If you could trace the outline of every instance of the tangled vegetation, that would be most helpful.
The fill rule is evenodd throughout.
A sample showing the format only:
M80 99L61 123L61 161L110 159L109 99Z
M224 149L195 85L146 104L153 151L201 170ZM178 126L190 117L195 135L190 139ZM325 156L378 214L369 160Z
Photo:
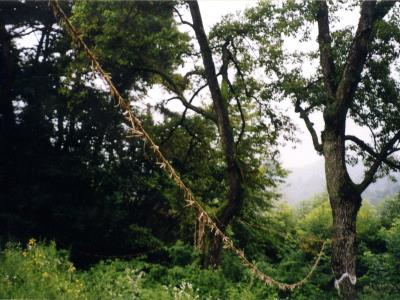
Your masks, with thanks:
M8 243L2 251L0 261L0 298L92 299L238 299L337 299L337 292L331 288L333 284L329 262L329 252L325 254L315 276L303 287L290 294L284 294L259 282L240 263L237 258L227 253L223 256L224 263L219 270L202 269L199 265L200 256L192 247L180 242L163 250L167 258L163 263L152 263L146 255L132 259L111 259L99 262L87 268L77 268L71 261L67 250L59 249L54 242L38 242L33 238L25 245ZM360 299L397 299L400 295L400 275L398 271L400 267L400 219L395 214L400 208L398 197L385 200L378 209L367 204L362 208L358 221L359 238L357 250L359 254L359 271ZM279 263L257 259L258 266L278 278L289 281L298 279L307 271L312 258L320 245L320 241L330 236L330 210L324 194L314 199L304 202L294 210L286 205L279 205L273 213L274 227L266 230L274 230L275 240L270 241L270 247L278 247L284 238L289 246L285 251L281 251ZM258 227L253 234L266 229ZM283 230L282 224L291 224Z

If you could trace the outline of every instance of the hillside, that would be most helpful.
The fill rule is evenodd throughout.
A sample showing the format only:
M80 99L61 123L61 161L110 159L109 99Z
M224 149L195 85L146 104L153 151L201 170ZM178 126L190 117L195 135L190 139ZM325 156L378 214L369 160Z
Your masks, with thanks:
M326 183L324 173L324 167L323 160L320 160L313 163L297 168L290 169L290 173L287 178L285 183L280 186L280 190L282 194L282 198L286 200L290 203L294 203L309 198L314 195L326 191ZM387 196L390 196L400 191L400 186L399 182L393 182L388 176L377 180L375 183L371 184L363 194L363 197L373 203L378 203ZM361 180L363 173L363 169L362 165L357 165L357 166L350 168L350 174L355 181ZM396 173L392 175L399 181L400 179L400 173Z

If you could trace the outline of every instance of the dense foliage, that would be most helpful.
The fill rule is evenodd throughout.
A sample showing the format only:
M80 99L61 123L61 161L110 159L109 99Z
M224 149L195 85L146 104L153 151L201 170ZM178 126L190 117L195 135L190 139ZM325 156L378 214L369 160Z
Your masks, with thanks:
M216 270L200 269L199 264L199 254L190 246L178 241L175 245L163 248L168 259L162 263L151 262L150 256L144 254L137 258L128 260L112 259L102 261L85 270L76 269L75 265L69 260L68 251L58 249L55 243L39 243L32 237L25 245L9 243L1 253L0 262L2 266L0 273L0 298L45 298L112 299L274 299L336 299L337 292L332 288L331 272L329 264L329 246L316 273L308 284L291 294L284 294L259 282L229 253L225 253L223 268ZM329 236L331 217L326 195L321 195L315 198L303 202L295 209L280 204L271 214L271 222L269 227L248 223L247 231L254 235L260 234L270 236L270 247L279 247L279 260L273 262L262 256L256 257L259 267L278 278L287 281L295 281L307 272L315 253L319 250L322 240ZM399 284L400 220L397 216L389 216L394 209L399 209L399 196L385 200L378 209L367 204L361 209L358 221L359 239L357 248L359 253L359 279L360 299L397 299L400 295ZM264 244L253 238L248 247L263 249ZM284 238L286 247L281 247Z

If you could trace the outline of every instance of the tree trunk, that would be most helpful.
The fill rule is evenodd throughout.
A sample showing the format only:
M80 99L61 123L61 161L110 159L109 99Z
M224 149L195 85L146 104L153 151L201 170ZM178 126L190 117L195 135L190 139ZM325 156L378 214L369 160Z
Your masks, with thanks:
M193 27L201 50L203 63L211 96L213 101L213 105L217 118L217 123L223 147L226 165L226 170L228 185L228 199L227 203L221 210L217 217L217 223L220 229L224 232L226 228L234 217L240 210L242 206L243 190L241 172L236 160L236 150L234 141L233 132L229 117L228 105L226 101L222 96L216 73L211 49L204 28L199 7L197 1L188 1L188 3L193 21ZM214 267L220 265L220 258L222 247L222 241L220 237L216 237L211 233L209 236L210 239L207 257L204 261L205 265Z
M231 222L234 217L240 212L242 205L243 189L241 185L242 181L240 171L235 163L233 166L228 167L228 181L229 187L228 198L228 202L220 211L217 216L217 223L220 229L225 232L226 228ZM223 246L222 240L220 236L215 236L211 231L208 236L209 236L209 246L206 260L205 261L205 266L213 266L211 267L219 266L221 262L221 254Z
M335 285L339 290L340 295L345 299L356 299L356 290L355 286L356 270L355 240L356 234L356 219L361 200L360 195L354 194L348 194L338 199L330 198L333 216L333 230L332 253L332 266L336 280ZM342 282L339 278L343 278Z
M356 267L355 246L356 224L357 213L361 205L361 193L369 184L383 159L377 159L366 175L361 186L356 186L348 174L345 159L345 135L346 117L349 109L354 101L354 96L361 78L361 74L368 55L370 46L373 39L373 24L383 18L394 5L395 1L367 1L362 1L359 21L356 33L349 50L345 64L337 69L331 47L332 40L330 35L329 12L327 1L317 1L318 9L316 17L319 33L318 38L320 54L320 63L324 77L326 97L324 113L325 129L322 135L322 152L324 156L327 187L333 216L333 240L332 265L336 278L335 287L339 289L344 299L356 299L355 285L356 281L355 273ZM301 112L308 128L313 138L315 148L319 153L321 147L312 124L303 110L296 108ZM338 78L338 70L342 68L342 75ZM384 157L387 150L382 152Z
M355 282L356 276L356 261L355 248L356 222L357 214L361 204L361 196L348 174L345 162L344 148L344 125L339 127L337 122L336 125L325 129L323 136L324 142L325 169L328 193L332 210L333 220L332 255L332 267L336 278L335 285L343 299L356 299L356 294Z

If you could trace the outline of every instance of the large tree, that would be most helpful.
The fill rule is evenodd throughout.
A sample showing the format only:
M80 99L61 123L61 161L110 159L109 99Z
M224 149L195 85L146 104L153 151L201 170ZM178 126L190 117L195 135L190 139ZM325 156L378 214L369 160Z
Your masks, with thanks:
M278 177L284 175L276 159L276 146L280 135L290 138L291 124L288 119L268 105L264 106L264 110L260 110L260 104L265 96L265 91L262 86L262 82L256 80L251 74L257 64L250 56L246 55L243 36L236 37L234 31L228 26L215 27L208 36L204 27L198 1L186 1L193 21L185 21L179 11L182 7L176 9L177 16L183 24L190 26L196 38L193 48L201 50L196 54L192 52L192 59L196 59L195 70L188 72L184 77L186 81L194 75L201 83L191 98L187 99L184 92L190 85L194 86L195 80L190 81L183 89L176 84L171 77L165 74L161 74L166 81L170 91L174 93L186 109L196 112L216 125L224 158L226 185L226 199L219 204L215 213L216 222L224 233L235 217L239 216L245 204L251 202L250 190L259 189L263 195L264 199L259 199L258 205L269 199L267 190L274 187ZM205 261L205 265L212 266L219 265L222 247L222 241L220 236L215 236L211 233ZM208 96L211 100L211 107L202 108L191 104L199 92L208 87ZM260 176L260 171L267 163L269 167L266 172ZM268 148L259 147L261 141L270 145ZM264 132L260 133L261 127Z
M215 190L211 192L204 190L197 195L214 215L221 229L225 231L231 220L241 212L245 190L261 190L257 196L247 197L248 203L264 206L262 202L268 202L272 195L267 191L275 186L276 181L283 173L276 160L276 147L281 129L289 137L292 128L290 122L283 122L281 117L287 120L270 106L262 112L257 103L263 96L264 91L261 84L248 75L251 71L254 63L247 56L239 57L235 55L238 48L243 48L243 40L237 40L222 29L208 37L203 26L200 12L197 2L187 2L194 22L184 21L180 12L184 7L176 5L176 19L191 27L195 34L190 50L175 44L173 48L170 43L158 43L162 46L173 49L177 58L185 60L184 66L191 69L183 75L181 70L170 68L154 60L136 60L137 53L131 51L141 42L133 38L126 41L123 37L128 36L126 32L121 32L121 27L127 25L126 21L130 16L134 16L133 29L137 28L134 22L146 22L145 14L138 14L127 6L110 2L100 3L83 2L76 5L73 18L85 38L104 64L118 84L120 77L120 70L134 70L144 75L156 76L154 83L162 83L157 86L166 91L170 97L160 103L156 101L152 103L167 120L177 114L169 109L168 103L177 99L183 106L181 117L160 141L161 149L169 154L169 148L166 144L166 140L175 140L176 133L180 133L180 128L188 129L188 111L197 114L216 129L214 133L214 140L209 146L221 149L223 160L216 167L223 166L225 175L221 178L219 172L205 176L214 175L207 182L219 182L210 186ZM221 238L210 234L209 242L205 250L204 265L219 265L222 247ZM195 174L197 170L188 171L175 156L168 156L184 177L190 173ZM120 14L111 14L107 12L109 6L119 6L123 9ZM139 85L131 86L128 81L121 89L141 90ZM197 140L205 137L198 137L190 130L186 130L188 135ZM201 185L199 181L192 181L194 192ZM261 174L260 169L268 162L268 172ZM161 30L153 35L162 34L167 40L170 35L165 35L165 31ZM222 196L214 191L225 190L226 195ZM263 120L256 121L257 113L261 113ZM170 6L177 3L164 2L163 5ZM204 98L212 100L197 104ZM115 51L115 45L119 45L120 51ZM104 18L98 19L97 14L102 14ZM265 143L270 143L270 147L265 148ZM235 76L228 76L234 70ZM201 226L204 220L198 220ZM154 49L147 49L151 54Z
M246 12L247 22L241 27L258 46L260 58L264 63L266 74L271 77L271 87L276 89L276 96L280 98L287 97L293 100L295 110L303 120L311 136L315 150L325 158L325 174L333 218L332 257L332 266L337 279L344 275L344 280L337 283L345 299L355 299L356 258L355 253L356 219L362 200L361 194L376 178L400 167L396 153L399 149L400 135L400 91L399 82L397 78L399 55L398 51L400 27L398 8L393 1L364 1L359 3L360 15L356 28L349 27L341 28L339 23L342 14L352 6L338 3L329 5L326 1L302 2L291 1L283 4L262 3ZM359 126L370 130L372 143L350 134L345 129L350 119ZM364 178L358 183L354 182L348 171L348 165L354 163L361 158L366 168ZM315 25L318 32L318 50L306 47L294 50L287 41L300 43L312 41ZM323 131L319 134L312 120L317 112L322 113L324 126ZM319 64L311 73L310 67Z
M121 113L116 110L108 93L92 82L92 71L89 64L81 57L68 36L64 34L47 3L35 1L5 1L0 4L0 87L1 91L0 108L0 203L0 241L13 239L24 240L32 236L54 239L63 246L72 246L72 255L85 263L102 256L93 257L89 254L103 255L133 253L156 248L160 240L173 243L179 236L178 216L170 211L175 198L171 184L152 161L147 160L143 144L136 140L126 140L126 131ZM164 69L175 68L181 61L175 50L185 46L186 35L178 32L174 23L171 4L104 2L99 3L79 2L74 6L64 1L63 8L78 19L86 16L85 30L101 45L106 45L98 55L105 59L117 85L126 92L133 87L138 87L143 95L156 77L133 69L131 64L141 65L145 62L162 65ZM150 131L158 127L146 111L139 111ZM91 33L100 28L106 35ZM107 18L98 18L98 12L103 13ZM170 224L171 228L159 225L164 222ZM121 38L127 36L134 37L128 41ZM138 14L143 18L129 19ZM179 146L188 147L185 140ZM203 126L196 124L194 131ZM148 211L153 212L149 218Z
M216 123L218 127L224 152L225 158L228 189L227 203L218 216L218 225L224 232L234 216L238 214L243 204L243 178L240 167L238 163L233 132L227 105L227 99L224 100L218 80L210 46L204 28L199 7L197 1L188 1L189 6L193 21L193 28L200 47L204 68L208 85L213 103L213 107L215 111L216 119ZM222 247L222 240L220 236L216 236L211 242L209 258L209 265L215 265L219 264L219 258Z

